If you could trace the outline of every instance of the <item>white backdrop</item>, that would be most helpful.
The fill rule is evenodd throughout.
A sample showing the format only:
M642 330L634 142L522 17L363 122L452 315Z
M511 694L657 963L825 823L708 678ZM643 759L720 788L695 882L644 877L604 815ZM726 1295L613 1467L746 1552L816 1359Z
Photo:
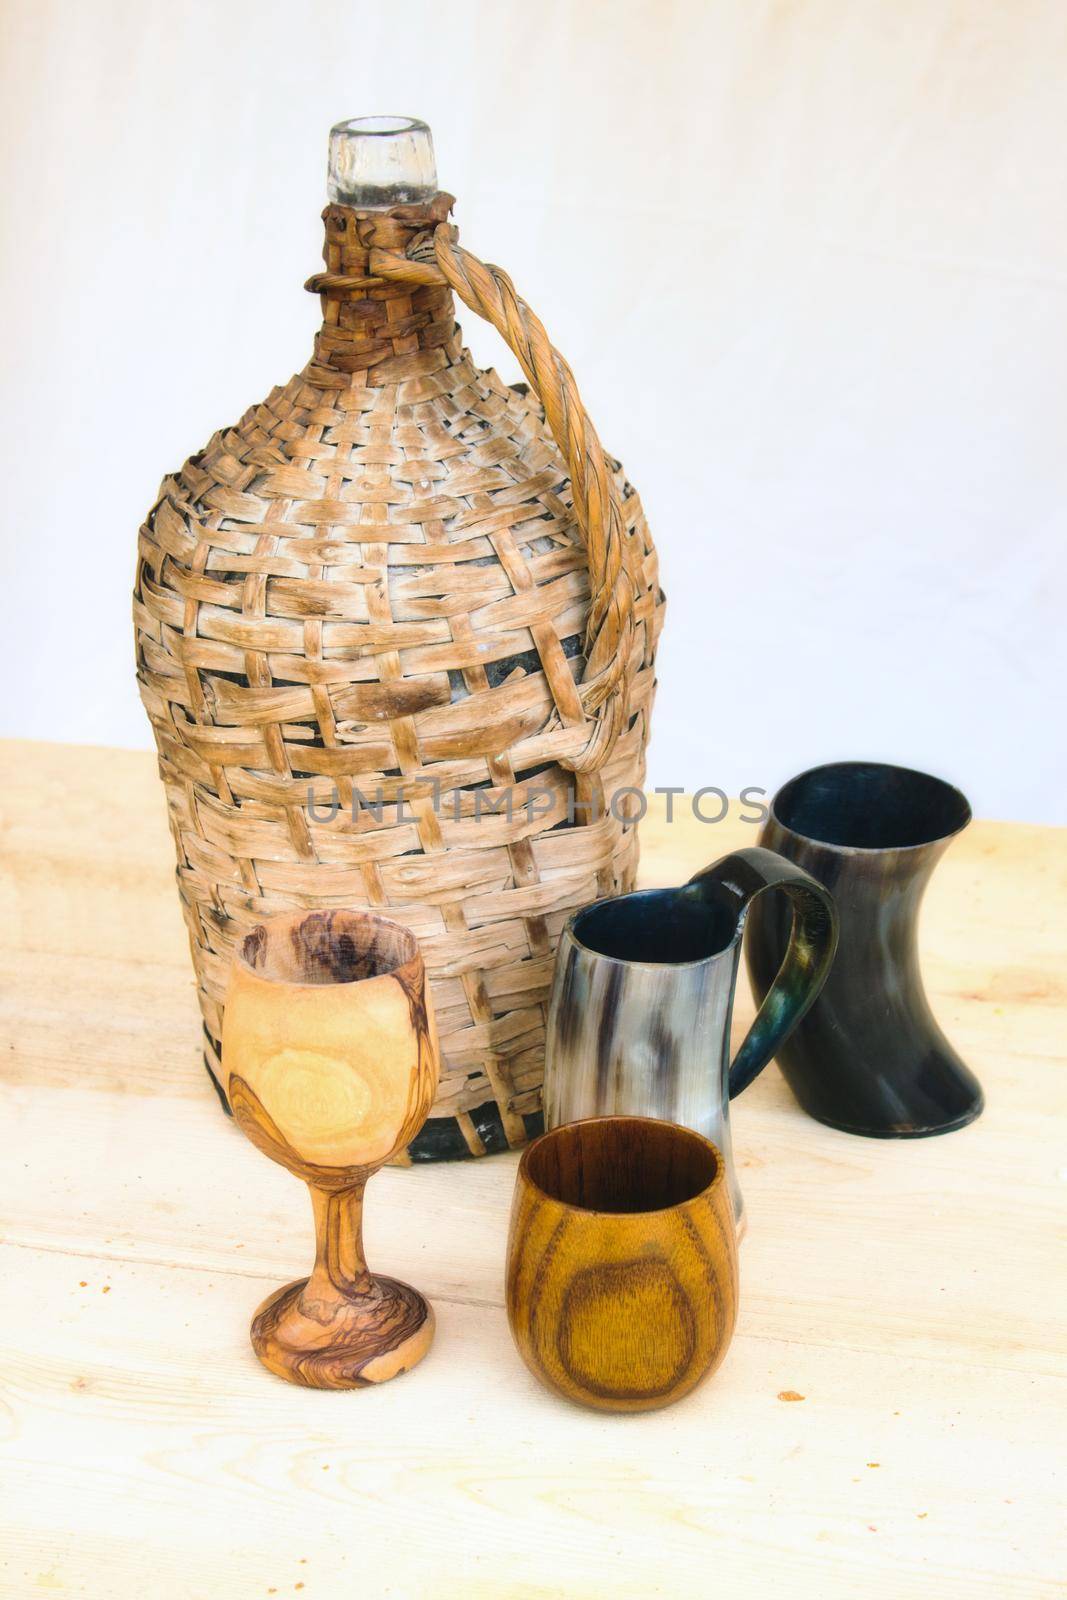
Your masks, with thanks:
M5 0L0 95L3 122L3 555L6 664L0 733L148 746L148 729L134 690L129 602L137 527L163 474L305 362L318 312L300 284L318 266L328 126L343 116L396 111L428 119L465 242L508 269L571 361L602 436L640 488L659 547L669 599L650 772L653 783L768 787L815 761L853 754L919 764L959 781L983 815L1065 821L1063 555L1067 525L1067 7L1062 0L472 0L328 0ZM466 321L476 357L516 375L495 335Z

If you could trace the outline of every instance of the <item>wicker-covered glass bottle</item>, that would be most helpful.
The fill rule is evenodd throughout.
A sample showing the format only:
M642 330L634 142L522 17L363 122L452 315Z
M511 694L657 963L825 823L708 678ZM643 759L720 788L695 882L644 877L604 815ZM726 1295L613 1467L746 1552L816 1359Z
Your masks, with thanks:
M432 1160L508 1148L539 1131L545 1012L556 940L569 911L590 899L632 888L657 634L663 617L655 555L637 494L602 450L568 367L506 275L464 251L448 221L452 198L437 190L429 129L405 117L343 123L332 132L323 271L307 284L322 297L323 321L309 365L166 478L140 535L134 606L139 684L158 747L202 1007L209 1069L217 1068L225 979L235 941L265 914L290 908L373 907L407 924L420 940L433 989L443 1054L440 1096L410 1156ZM455 321L454 294L499 329L528 379L514 388L472 364Z

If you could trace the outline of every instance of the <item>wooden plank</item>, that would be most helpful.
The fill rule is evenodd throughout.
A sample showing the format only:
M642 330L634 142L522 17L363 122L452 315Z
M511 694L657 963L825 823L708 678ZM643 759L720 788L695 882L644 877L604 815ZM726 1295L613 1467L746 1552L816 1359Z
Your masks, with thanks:
M433 1298L440 1323L434 1352L408 1379L354 1396L292 1390L261 1372L247 1345L247 1319L268 1289L307 1269L312 1229L301 1186L257 1154L222 1117L199 1066L199 1023L163 802L151 758L142 753L0 744L0 1119L0 1270L19 1313L0 1319L0 1596L79 1592L101 1598L335 1593L471 1597L767 1595L1037 1599L1063 1593L1062 1502L1056 1489L1065 1400L1062 1125L1067 1103L1066 831L979 823L954 844L932 882L921 933L933 1008L988 1090L988 1111L970 1128L944 1139L899 1143L856 1140L805 1119L773 1067L733 1106L735 1152L748 1207L738 1337L720 1373L682 1407L633 1419L586 1415L541 1392L514 1354L502 1309L503 1254L516 1157L381 1172L368 1190L367 1247L373 1265L409 1278ZM757 833L746 823L699 824L681 800L669 826L659 799L643 826L642 881L674 882ZM752 1016L744 984L735 1021L738 1037Z

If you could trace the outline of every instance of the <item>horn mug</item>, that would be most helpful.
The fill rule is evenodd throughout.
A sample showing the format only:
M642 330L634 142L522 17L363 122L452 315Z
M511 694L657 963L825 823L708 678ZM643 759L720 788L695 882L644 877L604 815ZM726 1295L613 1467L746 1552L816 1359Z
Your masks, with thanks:
M551 1129L579 1119L622 1113L677 1122L711 1139L722 1153L738 1227L743 1227L743 1203L732 1162L728 1103L759 1074L814 1002L832 964L837 940L836 918L831 894L803 869L762 847L743 848L700 871L683 887L645 890L593 903L570 917L559 942L547 1028L544 1097L546 1127ZM753 1025L730 1064L730 1025L744 929L752 902L772 888L783 891L792 913L791 934Z

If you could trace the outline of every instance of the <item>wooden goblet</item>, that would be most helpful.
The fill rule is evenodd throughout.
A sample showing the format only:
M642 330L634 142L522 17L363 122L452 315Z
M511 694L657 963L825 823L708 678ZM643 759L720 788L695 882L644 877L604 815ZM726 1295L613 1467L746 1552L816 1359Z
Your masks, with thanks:
M434 1324L433 1310L416 1289L367 1271L361 1234L364 1188L369 1175L416 1136L428 1114L438 1083L438 1050L431 998L417 941L407 929L374 914L348 911L287 913L268 919L243 938L234 957L225 1012L222 1064L236 1124L257 1148L308 1183L316 1229L316 1261L310 1276L275 1292L259 1307L251 1325L251 1340L260 1362L281 1378L315 1388L355 1388L386 1380L413 1367L431 1346Z

